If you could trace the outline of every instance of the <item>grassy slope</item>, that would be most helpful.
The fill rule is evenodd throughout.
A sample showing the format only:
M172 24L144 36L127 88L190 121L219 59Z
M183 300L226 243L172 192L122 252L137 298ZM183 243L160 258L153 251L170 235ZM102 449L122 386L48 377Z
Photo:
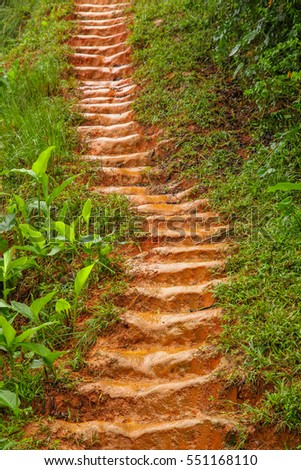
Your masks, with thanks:
M70 104L60 96L63 89L68 91L69 87L64 81L64 73L67 69L66 56L66 48L61 43L68 35L72 26L62 19L70 10L72 4L69 0L60 2L39 0L28 0L21 3L13 0L2 1L0 16L1 56L3 65L0 81L0 99L1 103L0 120L0 135L1 139L0 162L2 169L30 167L40 152L55 142L57 163L69 158L75 144L74 135L70 133L68 122L72 116ZM17 448L21 440L20 427L25 417L31 415L31 405L34 401L38 402L44 399L44 378L41 372L31 373L24 364L17 369L17 375L11 380L5 369L5 358L1 357L3 387L18 392L23 407L27 407L28 411L19 416L10 416L4 412L0 420L0 443L2 449ZM10 204L9 196L14 192L21 196L33 194L33 187L22 178L3 180L2 206L5 215L7 205ZM31 273L32 281L28 275L21 285L29 285L29 289L25 287L25 297L31 293L35 296L44 291L38 285L36 276ZM10 233L1 235L1 252L5 251L12 242ZM30 448L34 443L23 441L21 447ZM52 172L57 175L57 171Z
M301 257L300 210L296 193L266 192L270 186L282 181L297 181L300 170L300 153L297 136L299 117L297 84L287 81L291 76L284 67L290 67L298 73L297 48L294 59L291 47L277 46L261 55L262 64L256 65L265 81L257 79L250 86L250 78L232 78L237 62L229 60L229 53L244 32L238 30L217 45L214 38L231 16L217 0L209 2L184 0L148 1L136 0L133 5L134 21L132 39L137 67L136 80L143 88L136 105L137 114L144 123L164 125L167 137L173 137L173 145L166 148L164 165L168 165L169 173L194 179L202 192L209 191L212 206L228 217L235 213L233 239L237 246L227 267L232 282L217 289L219 303L225 310L222 347L238 361L238 381L243 375L257 389L267 388L253 414L259 424L275 424L280 428L301 431L300 347L301 343L300 323L301 319L300 303ZM254 55L251 47L241 47L243 61ZM276 84L275 95L265 93L265 89ZM278 69L283 68L282 76L276 68L275 59ZM278 56L282 47L281 64Z
M70 125L73 119L70 103L64 98L70 89L71 83L66 81L69 69L66 59L68 48L63 43L71 30L71 24L63 18L71 11L72 1L49 2L38 0L29 0L24 2L9 1L1 12L1 32L4 37L2 53L3 61L10 64L9 69L5 68L1 83L1 117L0 134L3 145L1 149L1 162L4 167L27 166L33 162L38 154L51 145L55 145L57 162L71 154L75 146L75 132L70 132Z
M69 16L72 12L72 0L5 0L0 10L0 20L1 58L3 65L0 76L0 169L22 168L29 169L40 153L50 146L56 146L48 168L50 188L57 186L73 174L80 176L65 189L53 206L53 218L69 224L79 216L96 172L78 158L79 146L76 135L76 126L81 120L73 109L76 103L75 82L68 61L69 50L66 41L72 31L73 26ZM74 278L77 272L89 261L82 245L78 243L76 247L52 257L36 257L40 270L27 270L18 281L15 290L10 293L8 300L27 304L55 290L55 298L40 313L40 323L51 320L58 322L37 334L34 339L52 350L71 350L66 363L58 365L56 377L40 368L34 371L30 368L33 357L32 353L15 356L15 369L13 374L9 367L6 353L0 352L0 386L17 393L21 402L22 413L15 417L4 408L0 409L0 449L35 448L39 443L24 439L20 430L25 420L44 411L47 390L59 387L70 387L70 368L77 370L84 364L85 354L96 340L100 330L105 329L117 320L119 313L112 300L125 288L120 260L115 258L112 262L104 255L99 261L110 266L110 270L104 269L101 263L97 264L92 274L89 293L90 301L87 308L85 291L80 297L77 307L77 316L81 316L81 326L74 334L68 313L55 311L55 302L62 298L72 303ZM112 195L102 198L89 192L92 208L90 234L92 230L103 238L103 246L109 245L110 249L127 238L134 225L125 197ZM28 176L15 174L2 179L2 215L17 211L13 194L23 197L28 208L38 196L36 186ZM2 253L18 241L16 227L4 232L0 228L0 249ZM21 220L44 230L43 220L37 216L35 210L31 210L27 220ZM18 333L33 325L19 314L13 322ZM30 255L30 252L15 251L13 256ZM93 260L99 259L95 249L91 254Z

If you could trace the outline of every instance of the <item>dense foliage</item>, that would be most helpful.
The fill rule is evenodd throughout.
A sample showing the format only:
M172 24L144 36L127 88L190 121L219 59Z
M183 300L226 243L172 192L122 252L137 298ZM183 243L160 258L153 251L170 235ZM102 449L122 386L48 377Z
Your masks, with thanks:
M76 106L75 81L68 60L70 52L67 41L74 27L70 17L74 4L69 0L5 0L0 3L0 54L2 65L0 72L0 154L1 188L0 239L0 448L35 447L39 443L27 442L20 437L20 426L38 410L42 413L48 391L65 383L65 368L80 368L84 363L85 354L97 338L99 331L118 319L118 309L112 304L112 298L125 288L118 261L109 256L117 242L123 241L133 225L126 198L113 194L103 198L87 191L95 172L77 156L80 146L75 128L82 118L75 112ZM91 290L97 285L97 293L86 308L86 294L88 283ZM100 283L104 294L99 294Z

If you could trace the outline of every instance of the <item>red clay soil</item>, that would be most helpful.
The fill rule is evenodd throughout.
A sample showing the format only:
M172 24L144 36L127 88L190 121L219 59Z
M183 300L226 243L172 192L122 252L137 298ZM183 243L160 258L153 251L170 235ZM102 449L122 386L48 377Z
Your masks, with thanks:
M176 184L164 185L164 194L153 194L152 175L164 183L164 175L155 162L156 135L150 139L135 120L132 108L136 87L132 79L131 51L126 41L129 35L125 10L130 5L107 0L77 0L78 33L70 42L75 51L72 60L80 85L81 98L80 109L86 121L78 130L88 144L88 154L85 159L99 165L98 177L101 184L93 189L100 194L117 193L126 195L137 212L144 217L144 230L147 234L140 254L130 256L128 260L129 288L122 300L125 311L121 323L107 337L100 336L95 346L88 354L85 369L73 375L78 383L71 395L57 392L48 411L56 417L44 423L50 439L59 440L61 449L222 449L235 447L239 438L237 412L237 389L226 387L223 377L230 366L215 346L220 330L221 311L215 307L211 289L224 279L223 266L227 251L226 244L218 241L228 228L220 222L218 215L209 211L207 199L190 200L191 188L177 190ZM251 447L256 446L254 437Z

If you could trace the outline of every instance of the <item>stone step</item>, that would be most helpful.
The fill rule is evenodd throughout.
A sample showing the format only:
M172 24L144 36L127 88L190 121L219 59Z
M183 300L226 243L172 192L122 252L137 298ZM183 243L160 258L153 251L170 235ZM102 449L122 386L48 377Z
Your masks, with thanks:
M84 118L83 124L86 125L92 124L95 125L102 125L107 126L127 123L132 121L133 115L133 110L121 112L119 114L114 114L111 108L112 114L102 113L97 113L83 112L81 113ZM116 113L119 111L115 110Z
M97 155L119 156L123 154L127 154L133 152L139 152L140 148L144 148L144 140L140 134L135 134L122 137L118 137L114 138L104 137L89 139L89 149L92 155L99 156Z
M80 110L84 113L90 113L97 114L95 113L104 114L120 114L128 112L132 109L133 102L134 101L130 100L122 103L108 103L80 104ZM118 124L118 122L115 123ZM114 125L114 123L111 124Z
M137 255L134 259L138 261L164 262L168 263L173 262L198 261L207 260L213 260L224 259L229 249L228 245L221 243L219 244L187 246L182 246L168 247L164 246L155 248Z
M130 76L133 70L132 65L124 65L122 66L111 67L91 66L75 66L74 69L78 78L81 80L88 80L86 79L95 80L104 80L114 77L112 78L118 79Z
M143 195L132 195L128 197L132 204L140 206L140 205L151 204L171 204L176 202L174 200L172 195L168 194L152 195L154 194L147 194Z
M121 16L112 18L104 18L102 17L102 13L92 12L79 12L77 16L78 16L78 21L77 19L74 23L80 26L92 26L111 27L122 24L125 24L127 19L125 16Z
M113 57L118 54L122 54L128 50L128 46L126 42L123 42L116 45L106 46L81 45L75 46L74 48L77 53L90 54L94 54L102 56L104 59L107 58Z
M91 96L83 98L80 100L80 104L121 104L125 102L132 101L131 99L131 95L127 95L122 97L115 96L111 89L111 96L97 96L97 93L94 90L94 95L96 95L96 96L91 97ZM85 126L88 131L88 127L93 129L90 130L97 130L92 128L98 128L100 126L96 126L90 125L92 126ZM136 131L140 128L137 123L135 123L135 127ZM106 137L106 136L99 133L96 137ZM113 138L116 134L112 135L109 136ZM133 122L130 122L126 124L130 124Z
M119 52L113 55L104 58L104 64L110 66L120 66L130 62L131 51L130 48L129 48L124 51Z
M151 204L176 204L181 202L188 196L190 192L189 190L185 190L178 193L172 194L148 194L129 196L130 201L135 205L140 206Z
M90 24L89 20L85 21L81 20L77 23L79 23L80 31L81 34L85 34L89 35L89 34L102 36L103 37L109 37L113 35L117 35L122 33L128 35L126 24L123 22L112 25L104 25L102 26L101 24L95 25ZM96 22L91 22L94 23Z
M119 8L121 9L125 9L131 6L131 3L127 2L113 1L108 2L108 0L88 0L90 1L82 2L78 1L75 3L75 7L80 11L85 10L83 11L89 10L90 6L98 10L110 11L115 10Z
M96 80L98 81L92 80L88 80L82 81L81 86L80 84L79 89L83 91L88 90L95 89L93 90L109 88L116 91L121 91L128 86L133 85L133 81L130 77L128 78L123 78L116 80Z
M182 346L170 347L161 347L150 345L144 349L115 349L100 349L98 345L86 361L86 366L95 379L99 375L103 378L111 378L115 380L124 379L135 379L140 380L144 378L153 379L157 379L167 377L171 380L176 378L193 377L207 374L215 369L219 365L221 358L216 352L211 356L196 348Z
M129 55L126 51L109 57L105 59L102 55L89 53L78 52L71 55L69 61L71 63L75 66L86 67L96 67L100 68L107 73L111 70L111 75L115 73L115 69L116 67L120 68L129 65ZM111 69L113 66L113 70Z
M209 308L198 311L180 313L176 311L169 313L163 313L159 311L133 311L127 310L122 316L122 321L112 336L117 347L125 347L130 343L136 346L149 345L153 344L165 346L199 346L212 337L216 337L220 333L221 329L219 323L221 312L219 309L211 309ZM99 347L105 346L107 339L99 341Z
M112 11L77 11L77 17L80 19L101 20L103 24L114 24L117 22L126 21L126 17L122 15L124 15L124 10L116 10Z
M123 168L138 167L145 166L150 163L149 160L149 152L140 152L136 153L124 155L110 156L104 155L100 156L94 155L85 155L81 158L87 161L99 162L102 167L114 167ZM111 191L114 192L119 192L117 191Z
M115 35L107 36L103 36L95 34L89 33L91 34L86 34L82 33L72 37L69 41L69 45L72 47L81 46L99 46L103 47L108 46L113 46L117 47L119 45L124 43L128 37L128 33L125 31Z
M108 100L119 100L126 101L130 100L136 88L135 86L128 86L121 90L117 90L113 87L107 88L102 87L100 88L93 87L84 89L82 89L82 100L95 98L98 99L102 98Z
M199 209L204 208L208 205L208 199L201 199L203 200L198 200L191 202L175 204L148 204L137 206L136 211L142 214L154 214L162 217L163 219L165 216L182 215L188 214L194 212Z
M104 379L83 384L75 390L72 401L63 395L56 397L55 403L53 407L57 416L65 414L69 416L69 420L78 421L88 421L97 415L98 419L107 421L122 420L126 416L130 416L132 420L139 422L169 421L175 418L182 419L189 417L195 417L196 409L200 412L214 413L217 400L223 403L228 400L235 404L235 390L223 390L223 382L218 380L217 376L222 373L224 367L218 367L213 373L188 379L184 379L173 381L159 380L145 381L131 381L127 380L121 381ZM224 403L224 409L230 408L230 402L227 407Z
M60 448L73 449L75 444L77 449L88 450L111 450L190 450L202 449L206 450L227 449L229 438L233 443L233 435L236 430L236 423L229 419L201 414L196 411L194 418L186 418L181 420L147 423L143 423L125 420L120 422L116 421L94 421L75 423L57 420L49 425L49 431L58 438Z
M123 186L127 184L131 186L138 184L147 184L149 181L149 167L143 167L121 168L107 167L102 168L99 174L103 185ZM158 174L161 171L157 170Z
M147 263L134 263L128 268L132 283L138 287L141 283L145 286L151 286L155 285L166 286L173 286L194 285L222 277L224 268L222 261L202 261L204 262L199 262L157 263L153 264Z
M93 188L93 191L102 194L112 194L131 195L142 195L147 193L147 188L144 186L97 186Z
M189 230L192 232L206 229L209 230L213 227L221 226L222 222L219 215L217 213L209 212L198 212L189 214L184 213L183 215L178 214L172 215L155 215L149 216L145 219L144 226L145 230L154 232L159 230L166 230L177 231L184 233ZM185 207L190 203L180 203L176 200L172 198L171 204L175 205L175 212L177 206ZM171 205L169 203L165 205Z
M79 126L78 131L81 135L87 138L95 138L99 137L108 138L113 138L117 136L120 137L125 137L138 131L139 130L139 126L135 121L131 121L123 124L118 124L110 126Z
M229 235L229 226L218 226L209 228L193 230L189 228L185 230L170 230L158 228L149 231L144 233L153 243L162 244L169 246L187 246L220 242L221 240L225 240Z
M181 285L165 287L158 286L154 287L142 286L130 288L123 296L123 303L125 307L132 310L135 306L135 310L155 310L169 312L184 312L212 307L215 302L213 294L213 290L223 279L217 279L212 281L200 283L196 285Z

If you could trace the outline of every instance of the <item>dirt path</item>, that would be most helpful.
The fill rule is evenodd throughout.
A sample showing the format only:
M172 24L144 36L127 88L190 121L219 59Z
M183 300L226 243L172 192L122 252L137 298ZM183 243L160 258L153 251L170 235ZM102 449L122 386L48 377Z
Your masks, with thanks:
M157 142L144 136L143 131L134 119L132 108L135 86L131 77L132 71L130 51L126 42L128 32L124 10L129 4L103 0L77 2L79 34L71 40L75 51L72 60L81 83L81 109L87 121L78 129L89 144L88 160L99 162L102 179L101 187L95 188L99 193L120 193L126 195L134 205L137 212L145 217L144 228L150 235L142 244L142 253L129 260L130 287L123 300L126 307L122 325L107 338L101 337L88 356L86 381L78 387L72 399L61 397L57 407L67 409L72 421L57 420L52 423L52 431L65 448L106 449L215 449L229 447L235 433L235 423L224 400L235 400L235 392L226 391L220 377L227 364L214 345L213 339L219 334L220 311L213 306L214 302L210 289L222 278L226 246L220 242L210 243L210 239L224 229L214 214L207 212L207 200L191 200L190 189L179 191L173 184L165 194L154 194L149 167L156 172L153 149Z

